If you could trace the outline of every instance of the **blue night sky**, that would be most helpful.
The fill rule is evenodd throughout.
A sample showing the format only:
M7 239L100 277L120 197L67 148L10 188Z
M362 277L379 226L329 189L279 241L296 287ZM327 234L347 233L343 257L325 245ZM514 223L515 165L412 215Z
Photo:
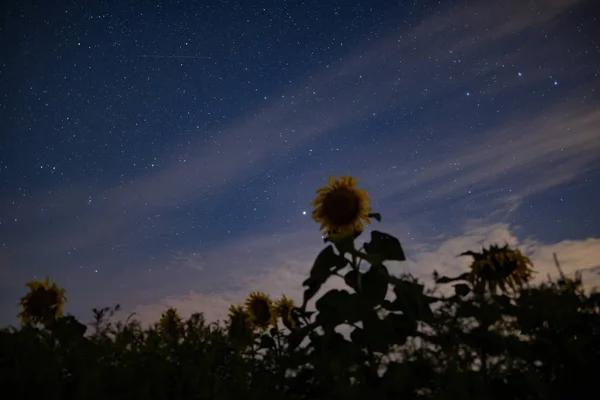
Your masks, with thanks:
M24 282L48 276L67 290L67 312L91 321L91 309L120 303L125 313L135 312L143 322L153 322L167 306L177 307L184 317L200 310L210 319L223 319L230 303L240 302L253 289L301 300L302 283L323 243L309 205L329 175L356 175L359 188L368 189L374 211L382 212L383 222L370 227L396 235L404 245L409 261L390 266L394 273L409 272L426 280L434 269L452 274L469 263L456 254L485 244L509 242L529 255L543 278L553 270L552 253L557 252L566 272L583 271L587 283L600 282L600 20L594 16L592 1L564 0L504 1L287 1L168 1L6 2L0 37L0 324L16 323L18 298L26 292Z

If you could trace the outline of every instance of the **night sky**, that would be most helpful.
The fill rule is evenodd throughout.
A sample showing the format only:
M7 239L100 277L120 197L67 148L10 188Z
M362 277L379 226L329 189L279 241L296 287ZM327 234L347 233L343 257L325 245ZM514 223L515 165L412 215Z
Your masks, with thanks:
M17 324L18 300L26 292L25 281L49 277L67 290L67 311L87 322L92 318L91 308L121 304L125 315L134 311L144 323L153 322L167 306L177 307L183 317L200 310L211 320L224 318L228 307L255 289L301 301L302 283L323 243L309 205L328 176L354 175L371 196L373 210L382 213L383 222L370 227L397 235L404 246L409 261L389 266L394 273L408 272L427 280L433 269L452 274L469 263L457 253L491 243L515 245L529 255L539 271L538 280L555 273L551 254L556 251L566 273L582 269L587 283L600 282L600 20L591 0L481 1L166 1L81 1L75 2L3 1L0 50L0 325Z

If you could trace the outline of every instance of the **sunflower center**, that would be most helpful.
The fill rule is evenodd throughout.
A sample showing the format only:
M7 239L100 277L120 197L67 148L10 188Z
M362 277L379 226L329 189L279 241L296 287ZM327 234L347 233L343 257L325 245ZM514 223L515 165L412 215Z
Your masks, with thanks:
M33 316L40 317L46 312L54 305L58 304L58 294L54 291L48 289L42 288L38 288L33 292L28 304L29 313Z
M268 322L271 317L270 313L270 309L267 303L264 301L257 300L252 305L252 311L257 323L264 323Z
M341 226L353 223L358 217L360 209L360 203L359 199L353 191L342 189L338 189L329 193L325 198L323 202L324 213L331 223Z

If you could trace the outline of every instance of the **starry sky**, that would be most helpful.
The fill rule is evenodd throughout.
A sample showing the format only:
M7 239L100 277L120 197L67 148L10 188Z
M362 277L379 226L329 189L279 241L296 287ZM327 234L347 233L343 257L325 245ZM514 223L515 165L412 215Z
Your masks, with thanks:
M309 218L315 190L330 176L353 175L370 194L373 210L382 213L383 222L370 227L396 235L404 245L408 261L389 266L394 273L408 272L427 280L433 270L454 274L469 263L456 254L488 243L511 244L530 256L540 272L539 279L555 273L551 254L556 251L567 274L581 270L588 284L600 281L600 22L590 0L424 1L83 1L72 2L3 1L0 69L0 324L16 324L18 298L26 292L24 282L47 275L68 291L66 311L89 322L92 308L121 304L125 314L135 312L143 322L152 323L166 307L177 307L184 317L199 310L211 320L223 319L230 303L240 302L253 289L301 301L302 283L323 243L316 223Z

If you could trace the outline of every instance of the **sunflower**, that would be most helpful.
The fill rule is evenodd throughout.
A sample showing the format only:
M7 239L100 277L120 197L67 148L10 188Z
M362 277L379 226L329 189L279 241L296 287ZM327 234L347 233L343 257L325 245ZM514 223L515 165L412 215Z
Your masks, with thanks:
M268 295L262 292L252 292L248 297L245 303L245 310L250 316L253 326L259 329L264 330L268 329L271 326L276 326L276 320L272 302Z
M369 215L371 208L369 205L370 200L366 190L360 190L356 189L356 179L349 176L342 176L340 181L331 175L328 180L328 186L323 186L316 191L318 197L310 204L315 208L312 213L312 217L316 222L321 224L320 230L324 230L329 237L338 238L354 234L358 232L362 232L364 228L363 223L370 224Z
M58 287L54 282L51 286L47 275L43 281L32 281L25 284L31 291L21 298L20 303L23 311L18 315L23 325L34 324L40 323L46 326L50 325L59 318L63 316L63 307L66 301L65 290Z
M254 337L250 316L244 309L242 306L237 306L231 305L229 309L228 320L228 335L234 344L235 345L243 349L252 344Z
M183 327L183 323L181 318L178 313L174 308L169 308L166 312L162 314L161 318L158 325L158 329L161 334L167 337L177 337L178 334L182 332Z
M496 245L492 245L487 249L483 248L481 253L467 252L460 255L469 255L473 257L473 261L470 268L469 280L475 289L482 291L487 286L494 295L499 287L502 292L507 292L507 286L514 290L522 286L532 278L533 272L531 261L518 250L511 249L506 245L502 247Z
M276 317L280 317L283 323L288 329L292 331L298 328L297 322L292 314L294 308L294 304L292 300L287 298L284 294L282 298L275 303L274 309Z

